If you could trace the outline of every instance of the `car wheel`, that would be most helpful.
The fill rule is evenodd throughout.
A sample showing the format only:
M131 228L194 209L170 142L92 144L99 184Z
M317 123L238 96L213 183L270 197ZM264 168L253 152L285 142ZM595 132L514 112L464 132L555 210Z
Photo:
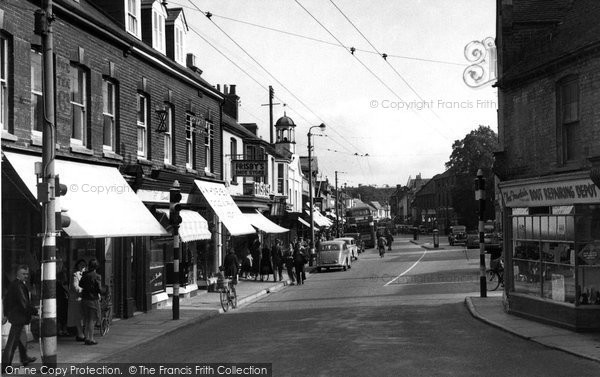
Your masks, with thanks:
M348 260L346 260L342 268L344 272L345 271L347 270L347 264L348 266L347 261Z

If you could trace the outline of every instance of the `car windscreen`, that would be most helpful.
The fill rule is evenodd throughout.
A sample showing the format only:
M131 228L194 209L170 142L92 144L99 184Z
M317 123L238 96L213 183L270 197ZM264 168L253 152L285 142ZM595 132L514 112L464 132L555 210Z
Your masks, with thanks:
M320 250L323 251L339 251L339 244L321 244Z
M452 228L453 233L458 233L463 232L463 234L466 230L466 227L462 226L456 226Z

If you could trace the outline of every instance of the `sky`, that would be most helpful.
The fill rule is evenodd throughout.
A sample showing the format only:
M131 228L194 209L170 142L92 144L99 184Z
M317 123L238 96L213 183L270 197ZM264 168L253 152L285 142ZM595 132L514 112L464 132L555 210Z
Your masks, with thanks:
M189 29L187 50L195 54L204 79L213 85L236 85L236 94L240 96L239 123L258 123L260 137L269 141L268 87L273 85L275 97L274 122L285 113L295 121L297 154L307 155L308 131L311 126L326 125L325 131L312 130L313 135L314 154L318 157L319 174L333 182L336 170L340 185L405 185L409 178L421 174L424 179L444 171L455 140L460 140L480 125L490 126L497 133L497 90L489 83L473 89L464 82L463 73L472 62L465 57L465 47L472 42L495 37L495 0L249 0L245 1L177 0L168 2L168 7L183 7ZM210 19L205 16L206 12L213 14Z

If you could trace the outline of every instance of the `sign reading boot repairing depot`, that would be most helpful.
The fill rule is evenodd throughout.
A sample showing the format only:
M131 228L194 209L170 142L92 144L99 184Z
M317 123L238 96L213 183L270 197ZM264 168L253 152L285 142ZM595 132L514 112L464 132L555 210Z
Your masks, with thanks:
M568 177L572 179L561 180L558 176L551 181L537 180L528 180L505 182L499 184L499 186L505 206L512 207L557 206L600 202L600 190L592 181L589 177Z

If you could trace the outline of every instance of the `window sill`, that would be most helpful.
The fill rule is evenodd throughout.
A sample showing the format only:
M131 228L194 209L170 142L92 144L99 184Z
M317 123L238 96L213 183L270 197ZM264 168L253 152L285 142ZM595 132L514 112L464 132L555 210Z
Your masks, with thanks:
M2 132L1 139L4 140L13 141L17 141L18 139L17 137L12 134L11 134L8 132L3 130Z
M186 172L191 174L198 175L198 171L194 169L187 167L186 168Z
M213 173L208 171L204 171L204 175L207 177L214 178L216 177L216 174Z
M123 159L123 157L113 151L105 150L103 152L103 157L116 160L122 161Z
M31 135L31 145L36 146L43 146L43 138L41 134L33 133Z
M176 166L166 163L164 163L164 168L168 170L172 170L175 171L177 170Z
M137 160L138 164L142 165L151 166L152 166L152 162L146 159L147 158L139 157L138 155Z
M70 149L72 153L84 154L85 155L93 156L93 150L91 150L83 146L74 144L71 144Z

